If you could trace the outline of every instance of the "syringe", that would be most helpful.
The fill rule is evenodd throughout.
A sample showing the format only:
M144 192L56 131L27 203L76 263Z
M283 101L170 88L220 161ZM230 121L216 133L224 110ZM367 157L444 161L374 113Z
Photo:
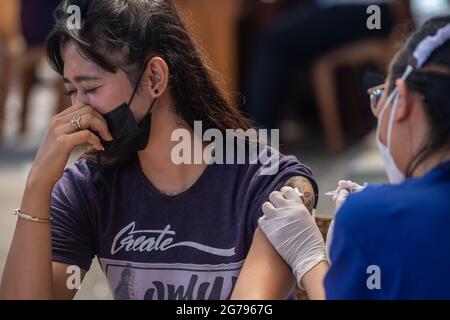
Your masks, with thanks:
M349 190L351 194L352 193L359 192L365 189L368 185L367 181L364 185L365 186L361 186L353 188L352 188ZM331 196L338 196L341 189L339 188L335 190L327 193L324 195Z
M293 190L300 196L298 197L302 197L305 195L299 191L297 187Z

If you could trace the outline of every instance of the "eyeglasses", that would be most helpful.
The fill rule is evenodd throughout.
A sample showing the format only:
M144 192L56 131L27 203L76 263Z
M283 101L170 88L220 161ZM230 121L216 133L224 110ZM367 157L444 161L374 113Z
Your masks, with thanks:
M376 117L377 115L377 107L385 90L385 84L383 84L375 87L371 88L368 90L368 94L370 97L370 104L371 110L374 116Z

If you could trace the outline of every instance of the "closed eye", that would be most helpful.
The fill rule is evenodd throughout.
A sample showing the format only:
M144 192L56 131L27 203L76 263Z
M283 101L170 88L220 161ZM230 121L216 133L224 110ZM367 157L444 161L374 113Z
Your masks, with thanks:
M96 88L84 90L84 94L91 94L96 92L96 91L99 87ZM67 96L71 96L76 93L76 90L69 90L71 91L66 91L65 94Z
M91 94L96 92L96 90L100 87L95 87L97 88L89 89L84 90L84 93L87 94Z

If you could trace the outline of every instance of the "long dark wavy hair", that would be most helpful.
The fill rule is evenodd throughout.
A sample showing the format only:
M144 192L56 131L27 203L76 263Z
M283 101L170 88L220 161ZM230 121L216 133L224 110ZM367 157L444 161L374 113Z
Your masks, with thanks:
M132 85L137 85L140 72L149 56L159 56L168 64L170 76L169 84L175 103L176 112L192 129L195 121L202 121L203 130L218 129L225 134L225 129L241 129L246 130L252 128L250 121L234 107L228 104L226 100L214 82L207 66L200 52L194 45L183 22L180 18L174 5L170 0L64 0L54 12L55 24L54 28L47 38L47 49L49 63L59 74L63 75L64 63L61 53L61 46L69 41L75 41L84 55L106 71L114 73L120 70L125 71ZM81 10L81 26L80 30L68 28L67 22L71 15L66 11L70 5L77 5Z

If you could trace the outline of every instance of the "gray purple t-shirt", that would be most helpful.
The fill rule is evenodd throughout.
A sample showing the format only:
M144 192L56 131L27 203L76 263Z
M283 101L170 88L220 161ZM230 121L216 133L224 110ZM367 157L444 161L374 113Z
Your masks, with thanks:
M258 220L262 213L261 207L272 191L280 189L291 176L305 176L311 181L317 194L317 186L308 167L302 164L294 156L280 156L278 175L269 176L261 175L261 164L209 165L201 176L189 190L176 196L168 196L160 193L144 175L137 159L126 165L101 170L102 184L98 183L99 169L84 158L66 169L62 178L54 188L51 202L53 255L53 260L89 270L93 258L97 257L106 276L115 299L198 300L212 299L217 300L229 299L251 244Z

